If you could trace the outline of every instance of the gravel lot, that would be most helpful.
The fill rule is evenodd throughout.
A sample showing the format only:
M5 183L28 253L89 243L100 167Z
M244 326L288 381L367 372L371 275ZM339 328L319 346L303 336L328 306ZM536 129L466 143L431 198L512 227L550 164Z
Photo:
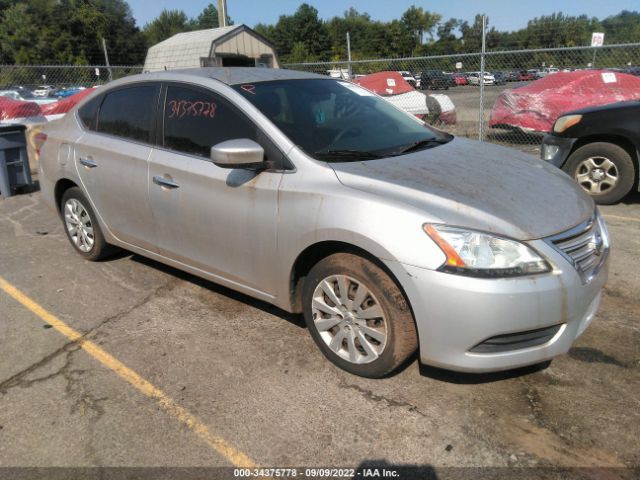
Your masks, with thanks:
M44 205L38 192L0 200L0 277L84 336L82 341L70 341L0 289L0 467L164 467L230 467L233 456L222 447L229 444L263 467L354 467L370 465L405 466L401 472L421 471L417 478L514 478L506 467L521 468L519 478L638 478L640 415L640 195L636 195L620 205L602 208L614 241L610 277L598 317L568 354L556 359L547 370L529 369L490 375L464 375L419 366L416 360L390 379L368 380L342 373L323 358L297 316L138 256L124 253L99 264L84 261L72 251L57 217ZM177 411L134 382L92 358L82 342L89 340L174 401ZM587 468L559 473L530 467ZM10 478L8 469L0 469L0 478ZM190 425L184 411L199 421ZM214 440L203 441L207 430Z

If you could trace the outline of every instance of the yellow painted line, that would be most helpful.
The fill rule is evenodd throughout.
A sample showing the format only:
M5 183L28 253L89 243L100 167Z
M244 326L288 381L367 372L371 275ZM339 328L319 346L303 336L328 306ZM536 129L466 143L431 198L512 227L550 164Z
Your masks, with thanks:
M235 466L242 468L256 468L257 464L245 454L237 449L223 438L210 432L207 426L173 400L165 393L108 353L95 343L83 337L83 335L69 326L1 277L0 278L0 289L33 313L71 341L77 342L80 347L92 357L111 370L143 394L157 401L160 406L172 417L184 424L209 446Z
M620 216L616 215L604 214L605 219L609 218L614 219L623 220L627 220L631 221L640 222L640 218L632 217Z

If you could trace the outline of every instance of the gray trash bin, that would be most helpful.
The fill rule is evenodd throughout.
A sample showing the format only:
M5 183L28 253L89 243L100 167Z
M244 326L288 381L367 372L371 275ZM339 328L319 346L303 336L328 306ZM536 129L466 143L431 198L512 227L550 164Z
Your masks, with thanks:
M26 128L24 125L10 125L0 127L0 195L7 197L11 196L14 189L32 184L27 152L25 132Z

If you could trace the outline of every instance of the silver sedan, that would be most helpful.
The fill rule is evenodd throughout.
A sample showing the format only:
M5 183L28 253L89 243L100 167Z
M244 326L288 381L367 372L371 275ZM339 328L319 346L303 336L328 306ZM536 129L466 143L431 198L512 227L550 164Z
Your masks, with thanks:
M328 360L354 374L377 378L391 373L418 351L421 362L454 370L484 372L541 363L567 351L594 318L607 275L608 233L591 199L562 172L530 156L509 149L451 136L433 129L365 89L345 81L306 73L276 69L208 68L131 76L98 89L63 119L49 124L41 151L40 180L43 195L60 215L71 244L86 260L102 259L119 247L176 267L304 316L311 335Z

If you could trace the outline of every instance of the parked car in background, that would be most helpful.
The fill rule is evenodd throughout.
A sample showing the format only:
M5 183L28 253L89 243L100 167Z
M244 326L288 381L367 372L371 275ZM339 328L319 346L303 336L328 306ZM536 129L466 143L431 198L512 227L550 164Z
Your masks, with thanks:
M542 77L540 74L540 70L538 69L530 69L526 71L532 75L534 80L542 78Z
M468 85L468 83L466 75L461 73L453 73L452 76L453 83L457 86L459 86Z
M516 70L511 70L513 71L509 71L505 72L506 81L509 82L514 82L519 81L519 78L520 72Z
M453 73L452 76L453 83L457 86L468 85L467 77L463 74L459 73Z
M481 72L468 72L467 77L468 83L471 85L480 85L480 80ZM493 74L489 72L484 72L483 83L485 85L495 85L495 78Z
M349 70L346 68L335 68L337 69L333 69L327 70L327 74L332 78L340 78L345 80L349 80Z
M561 71L557 68L553 67L548 67L540 70L538 70L536 74L537 78L541 78L551 74L559 73L557 72Z
M159 261L303 316L310 334L322 353L334 364L355 375L382 377L394 371L417 351L423 363L463 371L495 371L541 363L567 351L594 319L608 271L609 246L606 227L592 200L565 174L516 150L460 138L435 130L356 84L309 73L284 69L210 68L140 74L117 80L93 92L61 120L45 125L38 175L43 198L58 213L71 246L85 260L99 260L116 246ZM571 248L577 235L588 246L577 255ZM80 261L69 269L85 268Z
M640 66L635 66L637 67L627 67L623 69L622 70L623 73L625 73L636 76L640 76Z
M640 100L635 100L588 108L567 112L555 121L552 132L544 137L540 157L567 172L598 204L609 204L616 203L628 194L638 180L639 174L638 168L640 145Z
M493 73L494 79L494 84L497 85L505 85L507 82L507 77L505 73L503 72L495 72Z
M450 78L441 71L433 70L426 70L420 73L420 89L427 90L448 89L451 83Z
M551 132L554 122L567 112L578 109L640 98L640 78L627 74L602 70L586 70L571 72L560 72L545 77L518 88L505 90L498 96L492 110L489 125L496 128L516 128L529 132Z
M76 94L77 93L86 89L86 87L81 86L78 86L74 87L68 87L56 90L53 94L56 98L64 98L69 97Z
M411 72L407 71L398 71L398 72L406 82L410 84L412 87L416 88L417 86L417 80Z
M52 85L42 85L38 87L33 91L33 95L37 97L48 97L55 89L56 88Z
M527 70L521 70L519 73L518 81L531 81L536 80L536 76L535 73L533 73Z
M358 84L372 92L382 96L388 101L405 111L431 124L443 124L452 125L456 123L457 117L454 104L447 95L432 93L427 94L412 87L398 72L390 71L382 71L353 80Z
M42 113L40 105L32 101L15 100L10 96L5 96L0 94L0 125L23 125L47 122Z
M27 90L0 90L0 96L12 99L13 100L27 102L33 102L41 105L51 103L57 100L54 98L48 98L38 97L33 94Z

